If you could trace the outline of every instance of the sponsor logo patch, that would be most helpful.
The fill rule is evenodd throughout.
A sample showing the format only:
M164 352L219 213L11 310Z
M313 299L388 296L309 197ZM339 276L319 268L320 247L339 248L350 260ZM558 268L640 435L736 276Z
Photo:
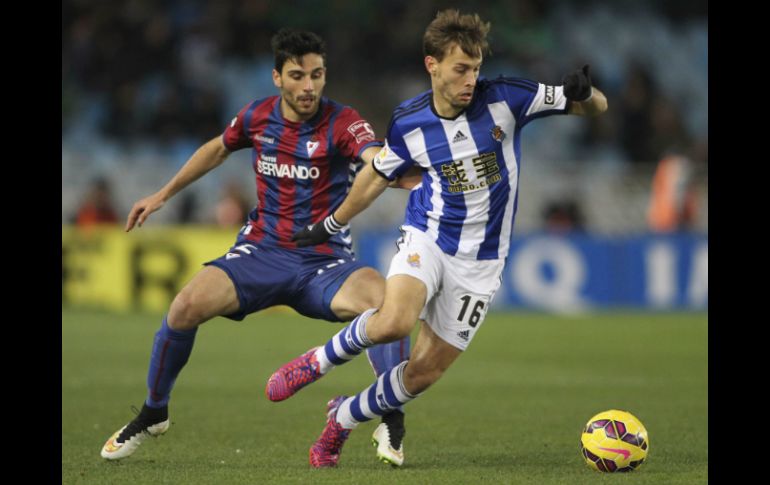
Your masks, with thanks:
M272 137L268 137L257 134L253 136L255 140L258 141L265 143L274 144L276 140Z
M481 154L472 159L473 168L472 172L475 172L475 178L471 180L462 160L448 163L441 165L441 173L446 179L448 184L447 188L448 192L453 193L468 192L478 190L492 185L502 180L502 176L495 152Z
M375 141L375 135L374 131L369 123L363 120L359 120L349 125L347 129L355 138L357 143L361 143L365 141Z
M298 165L281 164L276 162L276 157L264 155L260 155L257 165L258 172L264 175L284 178L288 178L304 180L311 179L317 179L320 175L320 171L318 167L309 167Z
M375 157L375 160L380 161L387 157L388 153L388 151L387 147L381 147L383 148L379 151Z
M545 104L553 105L554 103L554 86L545 86L544 101Z

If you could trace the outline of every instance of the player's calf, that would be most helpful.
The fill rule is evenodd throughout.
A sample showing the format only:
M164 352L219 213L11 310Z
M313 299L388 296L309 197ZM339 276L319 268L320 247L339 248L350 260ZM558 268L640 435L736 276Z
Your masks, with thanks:
M404 319L404 315L394 311L389 311L385 309L381 309L376 314L371 317L367 323L367 334L371 341L375 343L387 343L399 340L410 335L417 321Z

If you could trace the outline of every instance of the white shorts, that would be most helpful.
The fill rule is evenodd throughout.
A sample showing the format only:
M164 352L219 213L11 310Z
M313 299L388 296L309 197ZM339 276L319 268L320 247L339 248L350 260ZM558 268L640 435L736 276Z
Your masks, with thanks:
M459 349L464 351L483 322L492 299L501 284L501 276L505 263L505 259L483 260L461 259L444 253L425 233L411 226L402 226L403 237L397 243L399 249L391 263L387 278L401 274L410 275L422 281L427 286L427 297L425 306L420 316L442 340Z

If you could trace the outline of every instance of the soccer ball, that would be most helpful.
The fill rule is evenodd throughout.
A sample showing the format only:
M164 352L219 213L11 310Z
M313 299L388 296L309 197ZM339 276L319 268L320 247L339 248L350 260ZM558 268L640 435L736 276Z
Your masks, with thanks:
M637 469L645 460L649 451L649 440L647 431L640 421L627 411L613 409L602 412L594 416L587 422L581 437L581 449L583 457L590 468L603 472L627 472Z

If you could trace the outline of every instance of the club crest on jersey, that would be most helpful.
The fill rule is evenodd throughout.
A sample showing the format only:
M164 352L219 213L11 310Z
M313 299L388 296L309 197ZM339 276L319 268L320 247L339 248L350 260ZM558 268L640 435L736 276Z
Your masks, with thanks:
M491 129L491 134L494 139L499 142L501 142L505 139L507 135L506 134L498 124Z
M308 156L312 156L318 147L320 143L318 140L312 139L306 143L307 153L308 151Z
M420 262L420 257L419 253L415 253L413 254L409 254L407 257L407 262L410 266L415 267L420 267L421 263Z

